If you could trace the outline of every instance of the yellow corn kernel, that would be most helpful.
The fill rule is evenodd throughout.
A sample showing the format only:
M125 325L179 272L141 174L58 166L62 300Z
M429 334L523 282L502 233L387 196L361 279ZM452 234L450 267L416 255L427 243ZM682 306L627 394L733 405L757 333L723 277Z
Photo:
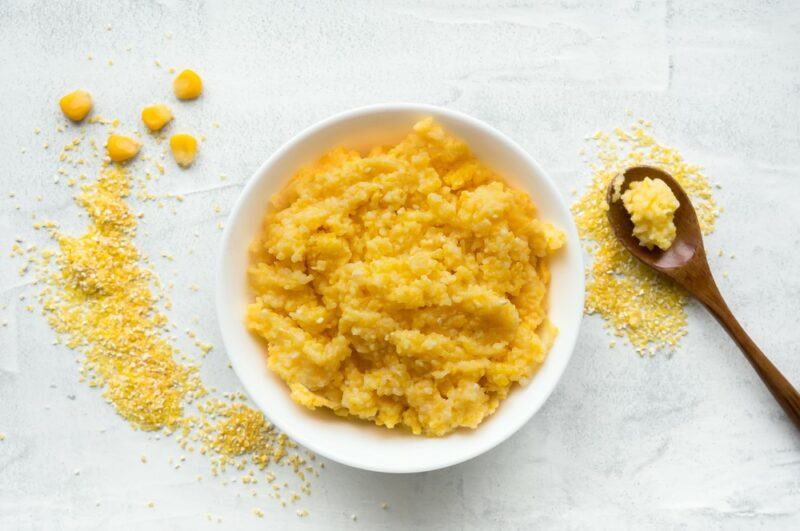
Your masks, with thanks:
M174 118L171 111L165 104L157 104L155 105L147 106L142 110L141 117L146 126L153 132L159 131L162 128Z
M93 104L91 95L87 91L81 90L76 90L62 97L59 102L63 114L73 121L79 122L85 118L87 114L91 111Z
M170 146L174 159L180 166L185 167L191 165L195 158L197 147L197 141L192 135L184 133L173 135L170 139Z
M185 100L197 99L202 92L203 86L202 81L198 74L191 70L187 69L181 72L174 80L173 85L174 92L178 99Z
M139 151L141 146L139 142L132 138L116 134L112 134L108 137L107 144L107 151L111 160L115 162L124 162L136 156Z

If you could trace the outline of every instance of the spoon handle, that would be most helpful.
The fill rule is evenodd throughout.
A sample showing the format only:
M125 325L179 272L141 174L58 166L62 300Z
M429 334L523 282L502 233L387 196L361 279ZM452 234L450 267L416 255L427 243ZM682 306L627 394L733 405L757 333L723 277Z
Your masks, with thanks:
M731 337L738 345L776 400L796 427L800 430L800 395L792 385L772 363L747 334L736 319L728 307L712 278L701 293L696 293L699 299L716 318Z

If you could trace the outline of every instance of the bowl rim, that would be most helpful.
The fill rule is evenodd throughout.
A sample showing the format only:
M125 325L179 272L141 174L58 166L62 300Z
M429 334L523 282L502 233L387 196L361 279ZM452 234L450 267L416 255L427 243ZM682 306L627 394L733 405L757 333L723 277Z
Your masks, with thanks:
M413 463L407 463L401 466L383 465L369 465L327 452L324 447L303 436L297 436L290 427L271 418L261 399L253 394L248 386L243 363L228 345L233 343L232 331L222 324L227 321L224 317L226 288L229 284L224 274L228 257L226 250L230 246L237 220L248 197L262 180L268 178L270 168L289 151L312 135L340 122L376 113L404 111L446 116L487 133L496 142L504 143L541 177L541 182L536 185L548 187L549 194L557 198L559 207L567 212L568 224L560 227L565 233L568 244L580 244L576 226L567 203L549 175L530 154L508 136L486 123L463 112L434 105L403 102L390 102L362 106L334 114L307 127L292 137L271 154L248 179L238 196L227 218L218 249L215 267L215 301L217 322L228 359L246 394L270 422L294 441L313 452L338 463L362 470L385 473L417 473L441 469L468 461L491 450L517 433L541 408L558 385L574 353L582 320L585 300L585 285L583 257L579 247L574 256L581 274L575 279L580 306L569 323L558 323L559 330L567 329L574 330L560 363L538 402L492 440L475 446L471 451L459 453L432 466L418 466ZM535 373L528 385L537 377Z

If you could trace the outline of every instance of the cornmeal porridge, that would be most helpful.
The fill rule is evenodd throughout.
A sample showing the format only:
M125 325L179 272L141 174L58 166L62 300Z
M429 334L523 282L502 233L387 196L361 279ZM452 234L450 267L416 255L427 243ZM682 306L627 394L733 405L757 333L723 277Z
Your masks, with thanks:
M548 258L565 243L562 231L538 217L530 196L509 186L471 154L468 146L428 117L415 125L412 132L396 146L376 147L365 156L343 148L332 149L317 162L301 169L281 192L272 197L261 233L251 245L249 281L255 296L246 313L247 327L268 344L268 366L288 384L293 400L309 408L327 408L342 416L351 416L386 427L405 426L415 434L442 436L460 427L475 428L504 400L515 382L525 384L544 361L558 331L547 318Z
M642 180L630 183L629 187L622 195L623 205L630 215L634 225L633 234L639 241L641 245L651 250L656 247L666 251L672 244L676 235L676 228L673 220L675 211L679 208L679 202L669 187L663 180L646 177Z

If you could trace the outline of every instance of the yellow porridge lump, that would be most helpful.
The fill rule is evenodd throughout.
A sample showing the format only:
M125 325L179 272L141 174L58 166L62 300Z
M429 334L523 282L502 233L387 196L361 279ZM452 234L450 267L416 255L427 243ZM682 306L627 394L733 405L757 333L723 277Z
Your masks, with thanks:
M639 241L641 245L651 250L656 246L663 250L667 250L672 244L676 235L676 228L673 221L674 214L679 206L679 202L667 184L660 179L652 179L646 176L643 180L630 183L629 187L622 195L623 205L630 215L634 225L633 234Z
M268 366L286 382L295 401L311 409L322 407L390 428L401 425L420 435L441 436L461 427L474 428L497 408L515 382L524 384L543 362L558 330L545 316L549 275L546 259L564 244L563 232L539 218L529 196L508 186L470 153L467 144L449 135L430 118L417 123L410 134L396 146L374 148L366 157L342 148L332 150L315 163L301 169L281 192L273 197L259 237L251 245L250 283L255 295L245 317L249 329L268 343Z

